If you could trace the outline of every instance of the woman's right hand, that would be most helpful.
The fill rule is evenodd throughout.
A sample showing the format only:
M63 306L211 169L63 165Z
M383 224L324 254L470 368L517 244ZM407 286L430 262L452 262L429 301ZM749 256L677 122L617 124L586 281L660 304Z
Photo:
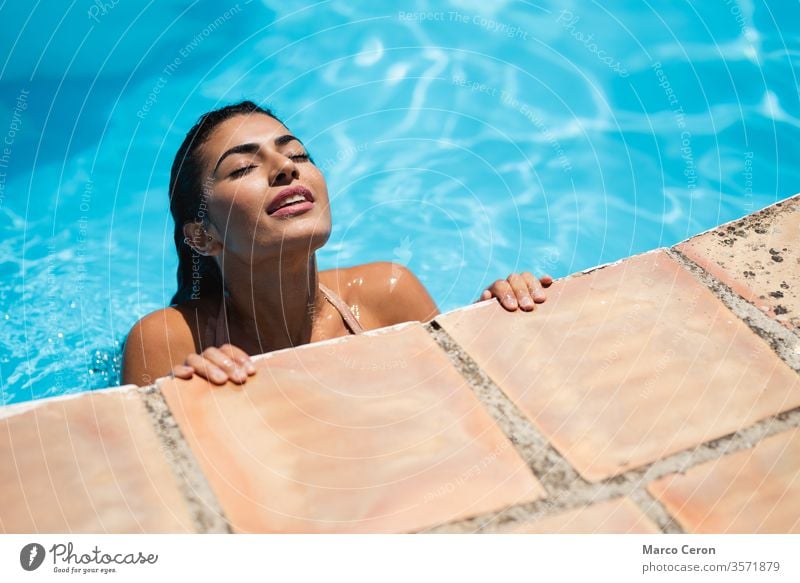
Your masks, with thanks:
M245 383L250 375L255 374L256 369L248 354L236 346L229 344L218 347L209 347L200 354L192 353L186 357L184 364L173 366L172 375L177 378L186 379L191 379L194 374L202 377L217 385L222 385L230 381L240 384Z

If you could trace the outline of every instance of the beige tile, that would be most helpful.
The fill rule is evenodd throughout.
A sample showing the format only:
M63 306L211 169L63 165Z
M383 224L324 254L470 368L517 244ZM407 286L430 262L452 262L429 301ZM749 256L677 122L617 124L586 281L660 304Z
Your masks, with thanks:
M756 446L692 468L684 474L672 474L651 483L647 488L678 521L688 533L800 533L800 430L793 429L762 440Z
M743 297L792 330L800 332L800 244L800 194L742 219L720 227L679 244L676 248L726 284Z
M642 512L636 504L626 497L620 497L587 506L504 529L504 533L525 534L586 534L601 533L614 534L623 533L656 534L662 531Z
M576 277L557 281L549 288L547 301L532 312L507 312L495 299L436 318L588 481L598 481L725 434L765 417L800 405L800 383L796 374L774 355L767 344L719 302L714 295L661 249Z
M371 334L272 353L257 361L258 373L242 387L213 387L199 378L191 381L163 380L162 391L214 489L233 528L239 532L399 532L412 531L538 498L544 491L514 449L483 409L465 382L423 328L415 323Z
M76 397L49 399L36 404L0 408L0 531L8 533L145 533L190 532L194 526L178 488L175 476L166 462L140 396L133 390L115 390L87 393Z

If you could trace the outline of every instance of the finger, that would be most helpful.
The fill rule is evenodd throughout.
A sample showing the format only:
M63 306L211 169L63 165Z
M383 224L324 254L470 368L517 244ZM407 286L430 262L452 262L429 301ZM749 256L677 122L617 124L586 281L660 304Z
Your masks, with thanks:
M546 299L546 295L539 280L537 280L530 272L524 272L522 276L529 288L535 302L540 303L544 302Z
M484 290L480 297L478 301L482 301L490 299L492 297L492 293L489 289L485 289L487 290Z
M171 372L172 376L178 378L187 380L192 378L194 374L194 370L191 366L183 365L175 365Z
M505 280L498 280L489 288L492 292L493 296L497 297L503 307L510 311L516 310L518 306L514 291L510 283Z
M229 353L231 351L224 351L219 348L214 347L210 347L203 352L202 356L224 371L228 378L238 383L244 383L247 379L248 374L245 370L243 366L236 362Z
M548 287L553 283L553 279L550 275L544 274L539 278L539 281L543 287Z
M231 344L226 344L220 347L221 351L227 354L237 363L243 368L248 375L255 374L256 368L249 355L243 350L238 347Z
M531 296L528 284L522 276L521 274L512 273L508 278L519 305L524 311L529 311L534 309L534 302Z
M198 354L191 354L187 357L186 364L192 367L197 375L202 377L216 384L222 385L228 381L228 375L220 368L208 359Z
M473 303L478 303L486 299L485 294L485 292L475 300L474 301Z

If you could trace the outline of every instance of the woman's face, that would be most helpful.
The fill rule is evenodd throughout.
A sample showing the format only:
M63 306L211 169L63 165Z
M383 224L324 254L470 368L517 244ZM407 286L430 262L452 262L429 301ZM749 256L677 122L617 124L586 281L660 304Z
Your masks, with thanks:
M325 244L331 233L331 219L327 188L321 172L308 158L305 148L282 123L264 114L256 113L235 116L218 125L201 149L204 169L204 190L210 225L208 233L222 242L226 255L234 255L249 263L277 257L284 253L304 252L309 255ZM289 194L306 198L313 197L313 202L304 201L275 211L280 195Z

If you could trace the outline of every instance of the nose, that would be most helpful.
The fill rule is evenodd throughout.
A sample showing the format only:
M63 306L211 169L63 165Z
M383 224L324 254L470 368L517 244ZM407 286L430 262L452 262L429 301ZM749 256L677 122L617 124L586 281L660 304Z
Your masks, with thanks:
M299 179L299 169L293 160L277 152L273 154L272 167L270 174L270 186L279 186L289 184L294 180Z

